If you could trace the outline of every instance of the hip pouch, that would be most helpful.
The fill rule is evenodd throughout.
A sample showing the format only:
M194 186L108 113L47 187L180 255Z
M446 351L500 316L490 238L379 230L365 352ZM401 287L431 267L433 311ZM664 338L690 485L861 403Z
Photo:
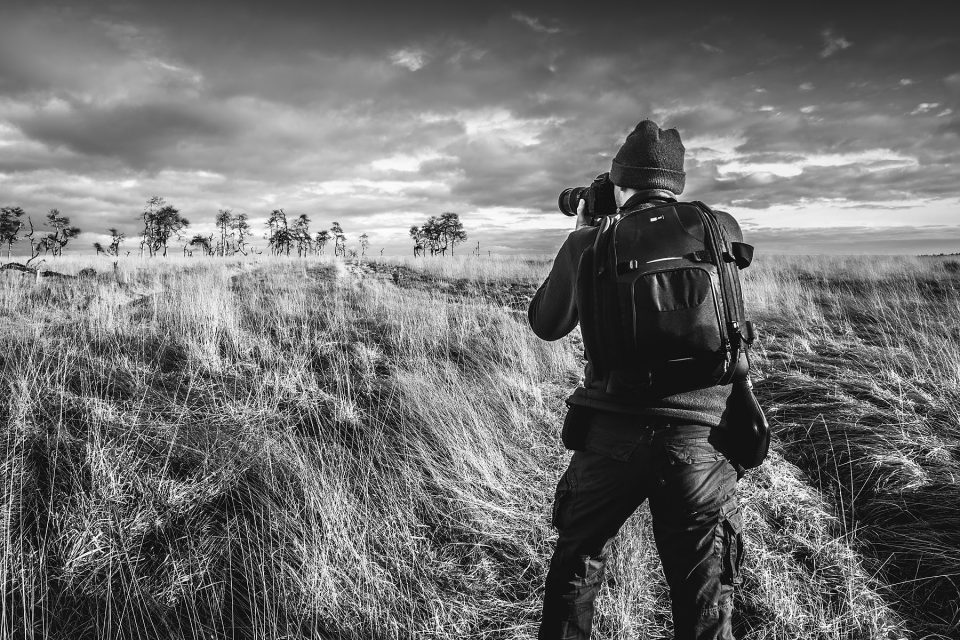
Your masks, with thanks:
M585 448L587 432L589 429L594 410L590 408L578 405L567 403L568 409L562 428L561 435L562 442L566 449L576 451L583 451Z
M723 417L725 425L725 447L727 455L735 463L746 469L754 468L760 465L767 456L770 442L770 431L768 422L762 409L754 394L752 382L748 373L735 379L731 391Z

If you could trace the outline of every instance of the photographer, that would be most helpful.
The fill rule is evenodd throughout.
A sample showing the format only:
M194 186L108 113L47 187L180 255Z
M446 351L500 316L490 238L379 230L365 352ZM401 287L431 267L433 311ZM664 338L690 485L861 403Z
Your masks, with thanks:
M656 544L670 590L676 639L730 638L734 585L738 583L742 558L741 517L735 489L741 470L720 450L734 375L742 375L746 346L718 377L702 376L689 367L701 357L672 357L669 351L686 336L702 332L707 305L698 278L735 260L730 251L713 267L700 250L682 254L657 245L657 233L671 225L709 248L721 240L706 241L694 205L676 202L685 185L684 148L677 129L661 130L653 121L644 120L629 134L613 160L609 178L602 174L591 186L561 193L561 210L577 216L577 226L560 248L550 273L529 306L529 322L541 339L558 340L582 323L586 362L584 381L568 399L569 411L563 427L564 445L575 452L557 487L551 520L560 533L547 577L539 639L589 639L597 592L601 585L606 555L617 532L629 516L649 497ZM714 217L723 244L751 253L734 218L696 202ZM638 336L648 325L622 326L643 316L665 336L643 343ZM614 313L624 295L632 296L633 309ZM628 218L651 229L625 233Z

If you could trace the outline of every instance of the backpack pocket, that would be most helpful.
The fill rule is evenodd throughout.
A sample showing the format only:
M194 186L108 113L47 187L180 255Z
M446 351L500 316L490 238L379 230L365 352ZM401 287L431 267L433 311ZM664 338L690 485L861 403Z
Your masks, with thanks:
M641 273L631 280L620 282L621 301L630 303L621 305L625 327L632 336L637 358L647 361L712 360L724 352L723 337L724 330L720 302L719 278L715 268L711 266L687 266Z

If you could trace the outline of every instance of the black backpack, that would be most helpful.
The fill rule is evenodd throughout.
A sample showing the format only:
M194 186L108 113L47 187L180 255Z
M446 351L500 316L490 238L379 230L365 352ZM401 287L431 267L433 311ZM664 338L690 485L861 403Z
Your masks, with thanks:
M740 242L728 242L715 213L703 202L670 202L624 212L603 218L594 245L583 254L578 272L578 306L584 345L592 363L594 379L606 380L606 393L629 397L660 396L735 382L726 418L735 461L747 468L757 466L766 455L769 441L768 425L751 391L747 351L755 337L753 324L745 318L739 271L751 265L754 247Z
M770 437L767 423L751 391L747 351L755 336L752 322L745 319L739 272L751 263L754 249L748 244L728 241L715 213L703 202L667 202L603 218L593 246L584 251L578 270L578 306L584 345L592 363L594 379L605 380L607 393L628 397L660 396L735 382L726 417L734 462L748 468L756 466L765 458Z
M730 383L741 364L740 352L753 338L752 324L745 320L738 270L749 266L753 248L743 243L728 243L715 213L702 203L667 202L603 218L593 248L586 251L579 268L580 291L584 299L578 305L584 342L597 376L607 379L607 392L617 396L638 391L661 394Z

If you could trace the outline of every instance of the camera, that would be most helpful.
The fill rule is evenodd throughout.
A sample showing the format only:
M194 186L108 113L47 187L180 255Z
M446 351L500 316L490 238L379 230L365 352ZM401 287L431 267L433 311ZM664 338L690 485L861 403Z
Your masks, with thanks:
M558 199L558 206L561 212L568 216L576 216L579 200L583 199L586 203L586 217L591 220L591 224L597 224L603 216L612 215L617 212L617 206L614 194L614 185L609 177L609 173L600 173L589 186L568 188L561 192Z

